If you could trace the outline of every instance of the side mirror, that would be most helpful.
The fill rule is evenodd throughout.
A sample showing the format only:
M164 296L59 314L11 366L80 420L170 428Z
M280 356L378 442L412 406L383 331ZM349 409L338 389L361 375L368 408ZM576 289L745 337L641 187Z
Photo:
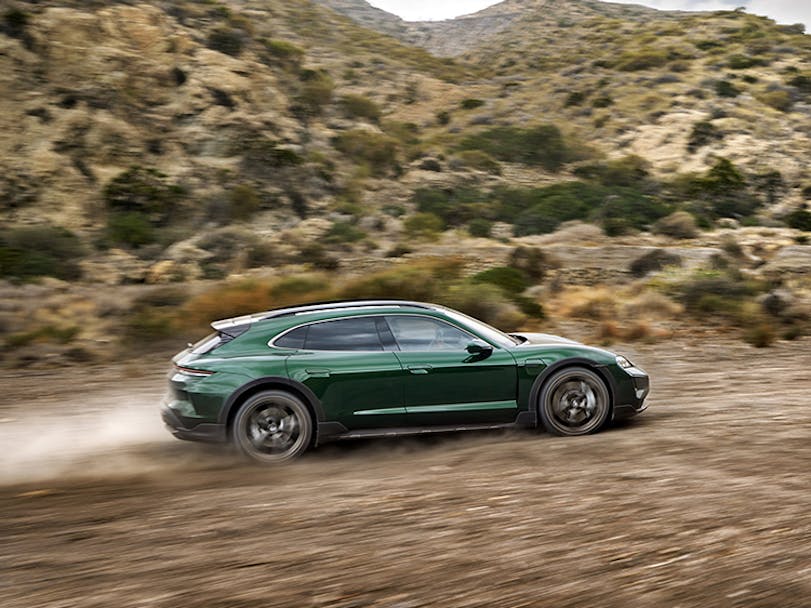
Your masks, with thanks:
M476 356L489 356L493 351L493 347L489 344L483 341L484 340L475 339L468 343L465 350L470 354Z

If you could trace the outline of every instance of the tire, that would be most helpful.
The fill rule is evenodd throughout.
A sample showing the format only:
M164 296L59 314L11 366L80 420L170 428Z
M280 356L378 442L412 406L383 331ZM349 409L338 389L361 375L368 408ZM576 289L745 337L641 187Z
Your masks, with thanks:
M274 464L291 460L302 454L310 446L313 435L313 419L306 405L297 397L287 392L278 390L267 390L251 396L239 407L232 425L232 440L239 451L253 460L263 464Z
M553 374L544 384L539 397L539 414L543 425L549 433L560 436L578 436L593 433L603 427L609 416L611 409L610 396L606 384L597 373L582 367L572 367L563 369Z

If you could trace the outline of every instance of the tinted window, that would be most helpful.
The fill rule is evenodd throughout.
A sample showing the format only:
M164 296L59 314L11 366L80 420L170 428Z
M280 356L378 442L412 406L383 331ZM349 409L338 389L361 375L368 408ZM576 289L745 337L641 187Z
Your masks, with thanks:
M406 316L389 316L387 320L401 351L462 351L474 337L446 323L426 317Z
M302 348L318 350L343 351L380 351L384 350L378 334L375 318L369 317L363 317L315 323L292 331L275 341L275 345L290 348Z
M304 348L305 343L309 326L305 326L293 330L284 335L273 343L280 347L296 349L300 349Z

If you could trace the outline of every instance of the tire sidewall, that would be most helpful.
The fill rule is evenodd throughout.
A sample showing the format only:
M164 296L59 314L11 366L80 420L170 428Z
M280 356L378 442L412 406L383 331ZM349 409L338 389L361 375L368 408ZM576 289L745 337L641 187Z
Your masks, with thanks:
M555 372L544 384L540 393L537 407L541 421L547 432L560 436L579 436L591 434L601 429L607 421L611 412L610 394L605 381L595 372L583 367L570 367ZM575 377L585 378L596 392L601 405L601 411L581 429L572 429L556 421L552 409L550 398L554 391L562 382Z
M277 390L266 390L251 396L241 404L234 418L231 430L232 443L241 454L255 462L263 464L275 464L289 461L301 455L311 445L313 434L313 418L308 408L301 399L285 391ZM298 419L300 431L299 437L293 447L283 453L271 455L263 453L255 448L246 434L246 424L249 417L254 410L261 405L269 402L282 402L294 411Z

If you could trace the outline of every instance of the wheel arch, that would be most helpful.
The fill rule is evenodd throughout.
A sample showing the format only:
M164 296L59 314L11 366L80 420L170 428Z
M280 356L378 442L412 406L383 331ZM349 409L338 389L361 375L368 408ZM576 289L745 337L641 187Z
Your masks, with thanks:
M228 398L220 413L219 420L226 430L226 436L229 436L232 424L240 405L251 396L263 391L275 389L289 392L301 399L312 415L314 427L313 437L317 437L319 424L325 420L325 414L319 399L309 388L302 384L281 376L269 376L253 380L236 389Z
M535 380L531 389L529 399L529 409L534 419L535 426L540 426L539 405L539 398L544 386L555 373L568 368L583 367L595 373L603 380L609 395L609 420L613 414L615 396L617 392L616 381L606 368L607 366L582 357L562 359L550 365L541 372Z

